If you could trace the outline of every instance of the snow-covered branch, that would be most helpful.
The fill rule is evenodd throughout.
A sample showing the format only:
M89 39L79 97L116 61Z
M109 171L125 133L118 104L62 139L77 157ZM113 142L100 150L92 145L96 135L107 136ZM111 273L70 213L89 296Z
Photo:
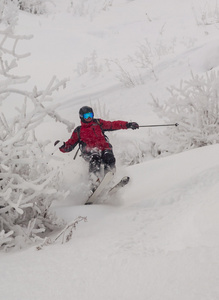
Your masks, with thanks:
M66 198L67 193L62 190L60 171L49 166L48 161L49 158L45 150L48 141L42 142L37 139L35 134L35 130L43 121L48 115L55 120L64 123L68 128L70 132L73 129L74 125L60 116L55 110L57 105L51 104L53 93L61 87L65 88L67 79L59 80L54 76L43 91L38 91L36 87L31 91L25 91L14 86L28 81L29 76L20 77L12 73L12 69L17 68L21 58L27 57L28 53L21 54L17 52L18 43L24 40L29 40L31 36L16 35L13 30L16 22L5 22L5 29L0 29L0 104L13 94L25 97L23 102L19 98L16 102L15 115L8 121L2 105L0 115L0 247L6 250L11 247L22 247L26 244L34 242L47 232L58 226L63 225L51 211L50 208L52 201Z

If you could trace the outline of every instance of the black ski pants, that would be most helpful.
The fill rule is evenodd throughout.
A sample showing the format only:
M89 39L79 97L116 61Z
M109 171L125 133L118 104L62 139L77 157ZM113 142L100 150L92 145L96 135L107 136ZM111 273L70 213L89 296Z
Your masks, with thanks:
M98 150L94 150L89 153L85 153L87 154L83 157L89 162L89 172L96 173L100 172L101 164L105 165L104 166L104 173L106 173L111 170L114 170L115 168L115 161L116 163L115 157L112 150L111 149L107 149L102 151Z

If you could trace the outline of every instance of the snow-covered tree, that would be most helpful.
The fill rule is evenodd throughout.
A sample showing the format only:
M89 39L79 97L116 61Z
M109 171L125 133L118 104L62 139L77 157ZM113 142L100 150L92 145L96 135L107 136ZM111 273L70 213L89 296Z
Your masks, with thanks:
M36 241L42 233L46 233L59 223L57 219L50 210L50 206L53 200L65 197L65 192L61 190L60 181L59 170L50 167L48 163L51 158L45 151L45 147L49 141L39 141L35 134L35 130L40 123L48 116L67 125L70 132L73 129L74 125L62 119L55 111L55 106L50 104L52 99L51 95L59 88L65 86L67 79L60 81L54 77L44 91L38 91L36 87L31 91L26 91L15 87L27 81L29 77L27 76L21 77L13 74L13 69L18 66L18 61L28 55L27 53L19 54L17 50L17 45L24 40L32 38L29 36L23 36L15 33L16 18L16 7L10 4L10 10L6 9L0 10L0 125L0 248L8 249L10 247L21 247L28 243ZM15 109L11 108L13 115L7 116L8 109L3 105L9 101L19 107Z
M158 99L154 99L154 107L159 116L168 122L173 123L179 123L179 127L167 128L159 138L156 138L155 147L158 153L176 153L190 149L212 144L219 142L219 71L211 71L203 75L194 75L192 74L190 79L186 81L182 81L179 88L174 87L168 88L171 96L166 102L161 104Z

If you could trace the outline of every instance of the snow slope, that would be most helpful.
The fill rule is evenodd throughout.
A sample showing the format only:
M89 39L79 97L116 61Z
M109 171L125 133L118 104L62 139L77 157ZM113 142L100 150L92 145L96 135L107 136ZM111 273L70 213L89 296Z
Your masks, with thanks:
M2 299L85 299L188 299L218 299L219 295L218 281L219 277L218 262L219 241L218 243L219 225L218 217L219 167L217 162L219 146L215 145L210 147L195 150L158 160L127 168L127 172L131 177L131 183L118 194L116 198L108 199L109 204L88 206L66 204L55 207L58 215L69 222L79 216L87 216L87 222L79 224L70 242L62 245L58 242L54 245L44 247L42 251L37 251L35 247L13 254L1 254L1 295Z
M54 300L69 299L86 300L90 299L101 300L133 299L140 300L219 300L219 245L218 238L219 230L218 211L219 179L218 144L159 159L147 161L137 165L125 167L118 161L117 180L125 174L131 177L131 183L103 204L88 206L84 206L86 182L85 173L86 167L79 156L76 161L72 160L74 153L67 154L55 153L61 158L66 187L70 192L68 199L54 204L54 209L60 217L71 223L77 216L87 217L87 222L80 222L74 232L72 240L62 245L60 241L53 245L45 246L40 252L34 247L14 253L0 253L0 291L1 299L10 300ZM83 104L105 105L111 119L134 120L140 124L161 122L150 107L151 93L163 99L168 96L167 87L189 77L191 71L199 74L219 65L218 48L218 25L209 13L208 20L212 25L196 25L204 11L208 13L214 1L207 1L151 0L128 1L116 0L106 11L85 17L73 16L69 6L69 1L56 1L56 6L51 8L53 12L45 16L31 16L22 12L19 21L19 29L24 33L34 33L34 39L23 47L33 54L21 64L22 73L33 76L26 88L36 84L43 88L55 73L59 78L70 77L70 82L66 89L57 93L55 101L61 105L58 111L65 118L78 122L78 110ZM159 41L164 46L175 45L173 49L153 64L157 79L146 69L144 76L145 83L130 89L123 87L117 78L118 70L111 66L112 71L108 71L104 63L105 59L117 59L126 66L130 67L126 59L128 55L133 55L145 38L155 47ZM150 131L143 129L136 131L119 132L110 137L114 143L115 153L119 153L125 147L131 150L131 141L146 140L150 135ZM52 142L57 139L65 140L70 136L64 126L49 120L38 129L39 136L44 139L51 139L51 145L48 151L53 151ZM97 62L103 67L103 71L94 72L90 71L79 77L75 71L78 63L90 56L94 50L97 54ZM123 143L118 144L120 137Z

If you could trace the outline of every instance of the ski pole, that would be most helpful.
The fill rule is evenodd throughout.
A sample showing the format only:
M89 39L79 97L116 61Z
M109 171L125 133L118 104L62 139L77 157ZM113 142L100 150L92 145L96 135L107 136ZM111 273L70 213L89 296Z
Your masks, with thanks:
M173 124L164 124L158 125L160 124L154 125L142 125L138 127L155 127L168 126L179 126L179 124L177 123Z
M79 147L76 152L74 156L73 160L75 160L77 156L80 149L80 147Z

